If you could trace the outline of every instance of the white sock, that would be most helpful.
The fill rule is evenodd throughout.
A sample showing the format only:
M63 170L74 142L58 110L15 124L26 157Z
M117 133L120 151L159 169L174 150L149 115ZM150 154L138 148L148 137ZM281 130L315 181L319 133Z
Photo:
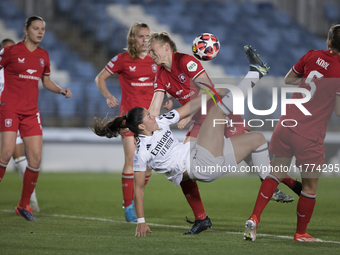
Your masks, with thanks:
M236 86L243 92L244 98L246 98L248 94L248 88L252 88L260 79L259 77L259 73L255 71L249 71L242 81ZM230 95L226 95L228 96L223 97L221 101L222 101L222 106L221 103L218 103L219 107L228 115L233 112L233 103L232 96Z
M260 178L265 179L266 177L270 172L270 160L269 155L267 142L256 149L256 151L252 152L251 155L253 163L254 166L257 167L256 169Z
M15 167L18 171L22 180L23 180L24 175L27 165L27 160L25 156L21 156L21 157L14 159L14 163ZM34 201L37 202L36 194L34 189L32 194L31 195L30 201Z

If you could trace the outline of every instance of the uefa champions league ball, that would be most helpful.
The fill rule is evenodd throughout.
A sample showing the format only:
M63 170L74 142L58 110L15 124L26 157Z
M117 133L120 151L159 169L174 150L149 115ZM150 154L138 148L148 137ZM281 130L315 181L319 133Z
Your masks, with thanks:
M202 33L194 39L192 47L192 50L195 57L200 60L206 61L214 59L216 57L220 50L220 45L219 41L213 34L207 33Z

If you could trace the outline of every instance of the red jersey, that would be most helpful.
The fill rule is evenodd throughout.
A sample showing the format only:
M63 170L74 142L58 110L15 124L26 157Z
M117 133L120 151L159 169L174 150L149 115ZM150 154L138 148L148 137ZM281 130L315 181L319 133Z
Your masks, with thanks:
M138 58L136 60L132 60L130 56L127 52L119 53L119 54L110 60L110 62L106 65L105 69L112 74L117 73L119 78L120 83L122 92L122 96L120 106L120 116L124 115L131 109L135 107L142 107L148 109L150 105L151 101L153 97L153 89L155 76L157 72L157 66L149 56L148 54L144 59Z
M336 54L332 54L330 50L325 51L321 50L311 50L306 54L294 65L293 70L296 74L303 75L303 80L299 86L301 88L305 88L311 92L311 99L302 105L312 114L310 115L304 115L295 105L291 104L287 106L286 116L281 116L281 120L286 119L293 119L298 122L297 126L289 128L294 132L308 139L319 142L323 142L326 134L326 129L332 114L335 109L336 96L340 96L340 56ZM294 93L292 98L301 98L304 96L300 93ZM287 126L289 122L285 121Z
M26 115L35 114L37 111L39 90L38 87L38 83L43 75L50 75L50 61L47 51L39 47L32 52L28 50L24 42L19 42L18 44L5 47L0 53L0 66L4 68L4 76L5 80L4 87L0 100L2 109Z
M156 77L155 83L155 87L154 91L156 92L160 91L167 92L176 99L183 105L198 95L199 89L193 80L203 72L204 72L204 69L200 62L194 57L187 54L179 53L173 53L172 60L171 73L162 66L159 70Z

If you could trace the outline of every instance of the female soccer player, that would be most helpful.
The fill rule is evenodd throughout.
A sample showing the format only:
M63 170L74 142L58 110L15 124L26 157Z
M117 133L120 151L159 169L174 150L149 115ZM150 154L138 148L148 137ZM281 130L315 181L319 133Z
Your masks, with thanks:
M106 99L107 105L111 108L117 107L119 103L117 99L109 92L106 86L105 80L113 74L117 73L120 83L122 91L122 95L120 107L120 116L124 115L131 109L137 106L148 108L151 102L153 95L153 89L155 76L157 71L157 67L148 54L147 44L150 36L150 30L147 24L143 23L134 23L130 28L127 37L127 51L119 54L113 58L97 76L95 80L97 87ZM125 217L127 222L136 222L137 218L134 212L133 193L134 188L133 163L133 157L135 150L135 146L133 134L127 130L121 130L121 134L124 150L125 158L125 162L122 173L123 205L125 208ZM151 169L149 169L147 174L146 183L151 175Z
M199 135L196 142L188 143L179 143L171 131L169 125L176 123L181 119L200 108L201 98L197 97L176 110L173 110L168 113L156 118L146 109L139 107L134 108L125 115L121 117L116 118L111 121L105 121L95 120L94 131L97 135L110 137L117 136L120 128L128 127L134 133L137 138L137 146L134 158L135 184L135 195L136 211L138 218L138 223L136 231L136 236L145 236L147 231L151 232L144 219L144 209L143 205L145 172L148 166L158 172L166 174L164 175L177 186L181 183L188 180L209 182L214 180L226 173L232 168L236 169L237 164L252 152L258 152L257 156L253 157L254 165L260 167L260 164L270 166L266 140L262 134L256 132L244 134L232 137L228 139L224 137L224 125L215 125L213 124L216 119L224 119L226 115L231 113L233 107L231 98L225 96L222 100L222 103L211 107L199 131ZM252 82L256 83L260 79L258 71L252 71L248 73L248 77L237 86L247 95L247 89L252 86ZM224 168L224 170L210 171L205 170L210 166ZM268 69L262 73L266 74ZM264 156L259 159L259 155ZM211 221L208 217L206 221Z
M18 132L16 141L16 145L13 154L14 165L19 173L22 180L23 178L27 164L27 161L24 148L23 141L20 136L19 132ZM36 196L35 189L34 189L30 199L30 206L34 211L39 212L40 210L37 200ZM5 47L8 46L13 45L16 43L14 41L8 38L2 40L0 46L0 50ZM3 89L4 81L4 69L0 69L0 96Z
M160 114L160 110L165 92L169 93L183 105L204 92L202 89L209 90L209 87L214 87L203 67L200 62L194 57L190 55L177 52L177 48L175 43L165 31L160 33L153 33L149 41L149 52L150 56L156 64L160 66L156 76L155 87L155 92L149 110L152 115L157 116ZM195 224L204 224L203 220L207 217L200 196L198 187L195 182L189 180L186 182L181 182L181 188L186 198L194 213L195 219ZM186 137L185 142L196 140L200 127L204 120L205 116L199 110L193 117L193 122ZM225 127L225 136L229 137L245 133L250 131L249 126L235 125L232 127ZM228 117L234 122L243 123L243 118L239 115L228 114ZM194 225L191 231L185 234L196 234L200 229ZM189 122L190 116L180 121L180 125L183 126ZM280 200L287 198L292 198L277 190L276 192L281 195ZM264 179L269 172L259 172L260 179ZM296 182L287 176L286 180L294 187ZM206 108L212 107L215 102L211 101ZM251 79L246 76L246 79Z
M37 219L32 215L29 205L31 195L36 185L40 169L42 146L43 141L42 136L42 129L40 117L40 113L37 107L38 103L38 92L39 94L38 81L41 79L43 86L52 92L64 95L67 99L72 96L70 88L62 89L53 82L50 78L50 60L47 52L38 46L44 37L45 29L45 21L40 17L36 16L32 16L26 19L24 29L25 39L17 44L12 46L5 47L0 53L0 68L4 68L5 83L3 91L1 95L0 125L1 131L0 174L0 182L3 177L8 163L13 154L16 143L17 132L19 130L25 146L27 154L28 164L25 171L21 199L14 212L31 222Z
M293 156L296 156L296 164L300 169L302 180L302 189L297 208L297 228L294 236L294 240L302 242L314 242L322 241L307 234L306 230L314 209L316 199L316 192L321 171L325 169L325 159L324 154L325 150L324 141L326 133L326 129L334 109L337 116L340 116L340 39L340 25L335 25L330 28L328 35L327 44L328 50L311 50L304 55L293 67L287 74L285 78L285 83L292 85L299 85L299 88L307 89L310 93L311 99L303 105L311 115L306 115L299 110L295 105L288 105L285 117L281 115L281 119L294 119L299 124L290 123L289 127L284 127L280 125L276 125L270 143L270 150L274 155L273 167L279 169L285 169L282 167L289 167ZM286 172L275 171L270 173L261 185L255 206L252 214L245 224L244 239L255 241L256 237L256 230L258 226L262 212L266 206L271 195L282 180ZM296 99L305 97L302 93L294 93L292 97Z

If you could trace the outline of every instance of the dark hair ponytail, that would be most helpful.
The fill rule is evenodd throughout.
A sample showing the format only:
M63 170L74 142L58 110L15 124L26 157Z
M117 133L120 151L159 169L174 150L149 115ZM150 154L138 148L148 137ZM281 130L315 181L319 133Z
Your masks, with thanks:
M120 129L125 128L129 128L130 131L133 132L136 138L140 132L138 125L143 123L144 113L143 115L144 108L140 107L135 107L128 112L128 114L121 117L117 117L113 119L109 119L106 117L103 119L98 118L94 118L94 127L92 130L96 135L101 136L105 136L109 138L116 137L120 134Z

